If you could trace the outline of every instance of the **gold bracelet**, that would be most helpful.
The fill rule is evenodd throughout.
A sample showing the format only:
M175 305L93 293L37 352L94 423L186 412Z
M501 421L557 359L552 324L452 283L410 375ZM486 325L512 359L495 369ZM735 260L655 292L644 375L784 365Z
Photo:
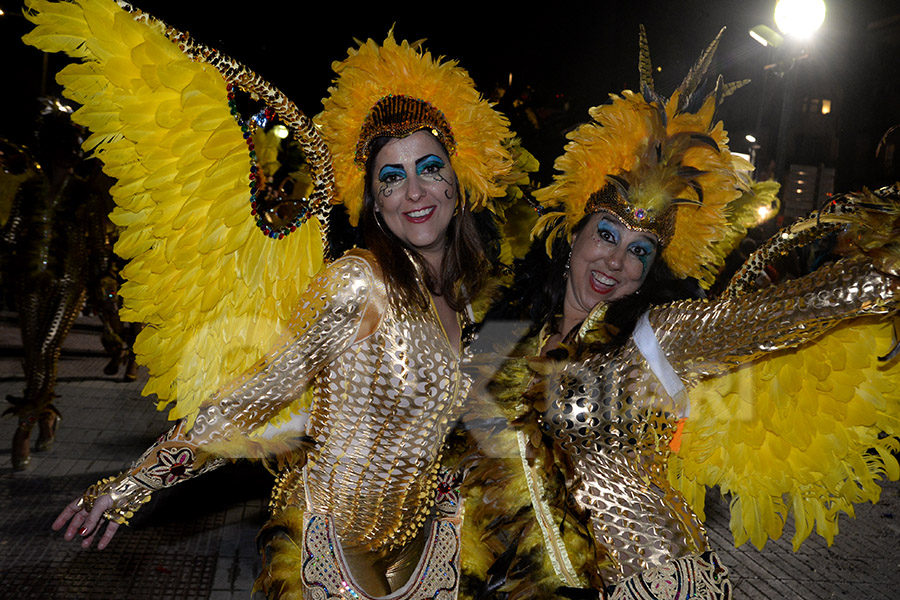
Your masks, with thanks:
M87 489L78 503L78 507L89 512L93 509L95 501L103 495L109 495L113 502L112 506L103 513L104 517L113 522L126 525L140 507L151 500L151 490L140 484L133 477L121 472L118 476L104 478L92 485Z

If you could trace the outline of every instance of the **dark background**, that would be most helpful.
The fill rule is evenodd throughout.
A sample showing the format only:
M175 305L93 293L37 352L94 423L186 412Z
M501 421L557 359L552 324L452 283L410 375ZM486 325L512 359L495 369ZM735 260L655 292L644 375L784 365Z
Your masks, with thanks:
M785 78L763 68L778 57L751 39L747 32L754 24L773 24L774 0L698 0L592 3L540 2L531 10L523 3L476 2L438 3L373 2L356 9L346 2L217 1L203 0L140 0L135 5L246 64L282 90L310 115L316 113L331 81L331 62L344 58L355 38L382 40L393 25L397 39L427 39L427 47L435 53L458 59L485 95L493 95L499 85L506 90L498 106L507 113L529 149L543 161L541 179L549 177L552 159L562 151L565 130L585 119L587 107L604 102L609 93L638 86L638 24L647 27L658 92L668 96L720 28L727 27L714 68L729 80L750 78L753 82L727 101L720 114L731 134L733 151L747 151L744 135L752 131L760 138L762 159L773 157ZM820 156L807 157L836 168L838 190L878 185L900 177L896 158L886 164L874 156L877 142L889 127L900 123L900 0L829 0L826 21L806 48L810 56L787 74L797 77L795 100L808 92L833 98L833 112L827 121L834 148ZM3 85L1 135L26 141L34 114L32 103L42 87L42 55L18 40L30 25L20 15L22 3L0 0L8 15L0 18ZM64 63L55 55L48 60L47 92L57 92L52 74Z

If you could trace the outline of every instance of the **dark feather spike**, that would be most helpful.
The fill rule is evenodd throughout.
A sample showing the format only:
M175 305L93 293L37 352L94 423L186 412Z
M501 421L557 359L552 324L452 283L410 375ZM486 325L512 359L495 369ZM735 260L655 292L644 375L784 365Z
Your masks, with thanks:
M713 93L714 98L715 98L713 111L713 116L710 122L714 123L719 119L717 118L718 112L718 108L721 104L725 86L723 77L720 73L716 79L716 84Z
M890 351L884 356L878 358L879 361L884 362L890 361L900 354L900 336L898 336L898 325L899 321L895 318L893 322L893 334L894 344Z
M695 200L691 199L681 198L676 198L671 201L672 206L686 205L690 205L699 207L703 205L702 201Z
M684 112L698 86L705 76L726 27L723 27L709 46L704 51L690 70L678 88L680 95L677 110L677 112Z
M880 156L882 150L885 146L890 135L900 127L900 125L894 125L887 130L880 139L877 145L875 155L876 157Z
M679 178L682 178L686 180L691 180L701 176L709 172L708 171L704 171L691 166L681 166L677 173Z
M716 85L714 93L715 103L714 113L711 122L715 123L718 119L717 115L719 106L723 103L725 99L742 87L750 83L750 79L747 79L725 83L722 75L718 75L716 82Z
M724 99L728 97L738 90L751 82L750 78L737 81L733 81L723 85L719 95L717 97L717 104L721 104Z
M704 201L704 195L702 187L699 182L692 180L688 182L688 186L694 190L697 195L698 199L698 205L702 205Z
M655 113L657 117L660 121L661 126L664 128L668 125L668 116L665 109L666 99L661 97L654 93L653 95L656 103L653 105L656 109Z
M647 90L655 96L654 85L652 73L652 67L645 27L641 23L639 35L639 69L641 89ZM645 99L650 100L646 98L645 92Z
M879 361L883 362L887 362L891 360L897 356L900 352L900 342L897 342L886 356L878 357Z
M720 152L720 149L717 143L712 137L706 135L694 133L690 135L692 140L707 145L712 148L716 153Z
M660 102L661 99L659 97L651 88L645 84L641 86L641 91L644 99L648 104L652 104L654 102Z

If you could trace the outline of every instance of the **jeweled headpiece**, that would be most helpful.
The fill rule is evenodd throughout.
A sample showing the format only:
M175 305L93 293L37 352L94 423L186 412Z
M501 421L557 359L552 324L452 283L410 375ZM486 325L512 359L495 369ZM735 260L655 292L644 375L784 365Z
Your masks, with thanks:
M512 139L508 120L478 93L468 73L455 62L433 57L418 44L399 42L390 33L382 45L369 40L356 49L350 48L346 60L333 64L338 78L324 102L324 110L315 119L333 155L338 201L346 205L352 225L357 223L363 200L364 182L364 166L373 139L380 136L402 137L423 129L431 130L445 146L469 207L476 211L491 206L493 198L505 197L509 175L513 172L513 160L506 146Z
M449 124L443 114L424 100L402 95L390 95L382 99L372 108L363 125L356 149L356 163L364 168L369 157L372 141L379 137L402 138L421 130L428 130L443 144L449 155L453 155L457 147Z
M747 228L735 227L733 203L745 203L754 190L747 175L753 168L749 162L729 152L727 134L714 115L720 102L747 81L725 85L720 76L712 93L699 92L722 32L712 42L668 101L654 91L645 32L641 27L641 95L627 90L618 95L612 94L610 103L589 109L592 121L571 132L564 153L554 164L559 173L552 184L535 192L535 197L549 212L538 220L534 233L550 232L547 241L548 252L556 236L568 235L586 215L606 209L633 229L653 233L659 237L663 259L678 278L694 277L704 286L711 285L736 236L743 235ZM769 186L769 194L759 197L759 203L771 204L774 194Z
M632 230L651 233L655 234L659 240L660 246L664 248L670 240L674 231L675 212L667 205L661 212L654 211L652 207L644 207L629 200L626 192L620 191L620 187L611 181L604 187L590 196L584 214L591 214L604 210L614 214Z

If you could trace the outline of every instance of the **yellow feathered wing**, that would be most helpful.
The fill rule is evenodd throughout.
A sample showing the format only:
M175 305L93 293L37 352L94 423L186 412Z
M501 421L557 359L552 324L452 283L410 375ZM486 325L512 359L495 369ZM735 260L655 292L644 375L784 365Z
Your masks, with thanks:
M880 363L876 354L886 352L894 342L891 322L866 319L848 322L823 337L796 350L778 352L727 375L703 382L691 390L691 409L679 453L670 457L670 478L702 518L706 486L719 486L723 492L731 494L731 529L737 546L749 540L760 549L769 538L777 539L790 512L797 530L792 539L795 550L814 529L830 544L837 533L839 512L854 514L854 503L877 501L881 490L877 482L885 476L895 481L900 475L896 454L900 448L900 361Z
M149 367L150 377L143 394L157 394L160 409L174 402L168 417L193 419L200 404L224 384L247 369L271 347L309 281L322 265L324 252L319 219L310 217L295 233L280 240L269 239L258 228L250 208L250 156L241 129L229 109L226 80L213 65L190 59L166 34L166 26L141 13L129 13L112 0L79 0L70 3L27 0L28 17L37 26L23 41L47 52L64 52L80 60L57 75L66 96L82 105L72 118L92 132L84 147L103 160L105 172L118 180L112 191L116 207L110 218L124 229L114 251L129 261L124 273L122 318L146 324L135 346L139 362Z

